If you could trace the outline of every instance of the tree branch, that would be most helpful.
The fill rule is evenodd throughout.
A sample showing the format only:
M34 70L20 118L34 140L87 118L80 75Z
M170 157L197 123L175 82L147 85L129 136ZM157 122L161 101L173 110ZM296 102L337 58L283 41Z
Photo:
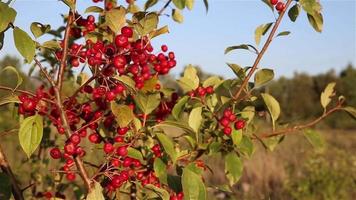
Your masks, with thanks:
M252 139L256 139L268 138L281 135L286 135L301 130L311 127L317 124L324 119L333 113L342 109L342 105L340 104L337 105L337 106L331 109L319 117L312 121L308 123L300 125L298 125L284 129L273 131L272 133L268 133L258 134L258 138L256 136Z
M262 58L269 46L272 41L275 34L282 20L285 13L293 0L288 0L286 4L286 8L281 12L280 12L279 16L276 21L265 43L262 49L258 54L256 59L253 65L248 74L241 85L239 89L233 97L234 100L238 100L239 97L244 89L247 85L250 79L256 70Z
M60 112L63 127L65 128L65 134L68 139L71 136L72 132L69 126L69 125L65 110L62 102L61 91L63 80L64 72L67 64L68 46L71 27L72 24L74 19L74 11L70 10L69 12L68 19L65 31L63 42L63 55L61 61L57 78L57 82L56 87L54 87L55 94L56 98L56 102ZM74 156L75 163L81 177L84 182L85 187L87 188L88 192L90 192L91 188L91 181L85 168L83 162L79 156ZM75 4L77 2L74 0L73 0Z
M24 198L22 194L22 190L20 188L14 175L8 162L2 149L1 144L0 147L0 167L5 174L9 177L11 183L13 196L14 196L15 200L24 200Z
M9 87L3 86L0 85L0 90L5 90L15 92L26 94L30 96L35 97L36 95L28 91L17 89L13 90L15 89ZM55 102L51 100L46 98L42 98L42 100L47 102L49 103L56 104Z
M162 15L164 11L169 5L172 1L173 0L168 0L166 3L161 9L158 13L158 15Z
M43 74L44 74L46 78L53 87L55 87L55 85L56 85L54 81L47 72L42 65L40 61L37 60L37 58L34 58L34 60L36 64L40 69Z

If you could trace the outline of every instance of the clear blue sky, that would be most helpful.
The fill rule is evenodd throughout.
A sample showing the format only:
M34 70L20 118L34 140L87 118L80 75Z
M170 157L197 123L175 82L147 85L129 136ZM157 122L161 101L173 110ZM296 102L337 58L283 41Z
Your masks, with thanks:
M250 66L255 56L243 51L237 51L227 56L223 54L225 47L243 43L254 43L254 31L257 26L263 23L271 22L274 18L270 10L258 0L209 0L211 6L207 15L202 0L196 0L194 11L184 11L185 20L184 24L178 24L167 18L161 19L161 25L168 24L170 28L170 33L154 41L158 49L161 43L167 44L171 50L175 51L178 59L178 66L172 73L177 74L182 71L184 64L198 64L206 71L228 77L233 77L225 63L230 62L239 64L243 66ZM279 31L289 30L293 33L289 36L276 39L261 63L261 67L274 68L277 76L285 75L290 76L296 71L314 74L325 72L331 69L339 71L349 63L356 64L356 0L322 0L324 16L324 31L320 34L316 32L310 27L304 14L294 24L287 18L283 21ZM62 22L59 13L66 13L67 8L63 3L53 0L16 0L12 5L19 12L15 24L27 30L33 21L58 25ZM18 55L13 45L11 33L6 34L5 46L0 53L0 58L7 54ZM80 11L93 4L91 0L78 0ZM162 1L158 6L162 6L165 0Z

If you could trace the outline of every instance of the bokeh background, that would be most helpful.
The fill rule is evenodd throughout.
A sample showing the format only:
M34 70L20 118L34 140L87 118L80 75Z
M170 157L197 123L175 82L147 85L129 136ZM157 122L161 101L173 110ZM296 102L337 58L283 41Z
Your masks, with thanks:
M322 33L316 33L307 22L306 16L302 15L294 24L285 18L279 30L293 32L289 36L276 39L262 61L261 66L275 69L276 80L261 90L271 92L281 103L283 112L282 121L304 122L314 118L323 112L319 102L319 96L326 84L332 81L337 82L337 91L348 99L347 103L356 107L356 41L356 1L352 0L322 0L324 19L324 29ZM335 114L316 127L325 137L327 146L324 151L315 151L303 136L296 134L286 138L274 152L267 152L261 147L257 148L254 156L245 162L246 167L242 179L234 188L233 194L210 189L212 199L356 199L356 122L344 114ZM200 68L200 75L203 79L209 74L216 74L230 79L234 75L227 66L226 62L248 66L252 64L254 55L241 51L237 51L227 56L224 55L224 49L228 46L244 43L254 43L254 31L257 26L274 20L274 16L264 4L256 0L209 0L209 13L206 12L202 1L197 0L194 10L184 12L185 20L184 24L176 24L168 17L163 17L160 23L169 25L170 33L153 41L156 46L167 44L171 50L176 52L178 67L173 70L172 76L165 81L176 87L173 80L180 75L186 65L192 64ZM40 168L40 166L31 166L18 146L17 131L17 123L13 114L16 110L12 106L0 107L0 143L5 150L16 174L25 182L39 174L24 172L31 168ZM65 5L55 0L14 0L12 5L18 12L15 24L28 31L31 23L35 21L51 24L53 28L60 26L63 20L59 13L65 13L67 9ZM23 63L14 46L11 34L6 34L4 47L0 52L0 68L10 65L17 67L25 77L31 67ZM206 174L206 180L212 187L224 182L224 173L221 169L223 163L218 158L208 161L213 171ZM14 86L14 77L7 72L0 74L0 85ZM39 82L33 78L26 78L22 88L33 89ZM88 0L79 0L78 10L83 10L93 3ZM156 7L162 6L166 1L162 0ZM0 91L0 98L7 94ZM40 41L51 38L44 36Z

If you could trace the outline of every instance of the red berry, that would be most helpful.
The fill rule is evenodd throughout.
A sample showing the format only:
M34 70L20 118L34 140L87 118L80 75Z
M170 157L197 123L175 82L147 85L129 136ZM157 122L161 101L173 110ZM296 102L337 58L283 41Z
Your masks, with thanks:
M235 121L237 117L235 117L237 116L233 114L231 115L230 115L229 119L231 122Z
M78 145L80 143L81 139L80 135L76 133L75 133L71 135L70 138L71 143L75 144L73 145Z
M277 11L281 12L285 10L286 6L283 2L278 2L276 5L276 7Z
M132 28L125 26L121 29L121 34L129 38L131 38L133 36L133 32Z
M225 127L223 130L224 134L226 135L230 135L232 132L232 128L228 127Z
M95 143L99 143L100 139L99 135L97 133L94 133L90 134L88 139L89 139L90 142Z
M54 159L58 159L62 157L62 156L61 152L59 148L55 147L56 148L52 148L50 151L50 156Z
M239 130L244 128L246 123L245 122L244 120L237 120L235 123L235 129L238 130Z
M66 153L68 154L71 155L75 154L76 150L76 149L75 145L71 142L67 143L64 147L65 154Z
M110 143L105 143L103 148L104 152L108 154L113 152L114 150L114 146Z
M213 94L214 93L214 89L213 86L209 86L206 88L206 92L209 94Z
M76 177L77 176L73 173L67 173L66 178L68 181L74 181Z
M106 100L110 102L111 101L113 101L116 97L116 96L115 92L111 91L110 91L106 93Z
M119 147L118 147L116 152L117 154L118 155L123 157L127 155L128 151L127 152L127 147L125 146L121 146Z
M129 129L126 127L122 128L118 128L117 130L117 133L120 135L125 135L127 133Z
M220 124L225 127L229 126L230 122L228 118L223 118L221 119L220 120Z
M127 37L123 35L117 35L115 38L115 43L117 47L124 47L128 46L129 42L128 41L128 37Z
M232 113L231 109L225 109L223 114L225 118L229 118L233 113Z
M166 45L162 45L161 48L161 49L163 52L167 52L168 51L168 47Z
M270 0L270 2L272 5L276 5L277 4L279 0Z
M33 112L35 110L36 106L36 102L34 100L30 99L25 99L22 104L23 107L26 112Z

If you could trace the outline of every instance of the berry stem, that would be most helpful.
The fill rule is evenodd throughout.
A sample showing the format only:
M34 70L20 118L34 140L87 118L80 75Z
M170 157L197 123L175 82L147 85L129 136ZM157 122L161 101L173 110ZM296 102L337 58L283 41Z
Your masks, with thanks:
M262 49L258 54L256 59L251 69L241 85L239 89L233 97L234 100L238 100L242 92L247 85L250 79L256 70L263 56L264 55L273 39L274 36L280 24L287 9L293 0L288 0L286 4L286 6L284 10L280 12L279 16L276 21L265 43Z

